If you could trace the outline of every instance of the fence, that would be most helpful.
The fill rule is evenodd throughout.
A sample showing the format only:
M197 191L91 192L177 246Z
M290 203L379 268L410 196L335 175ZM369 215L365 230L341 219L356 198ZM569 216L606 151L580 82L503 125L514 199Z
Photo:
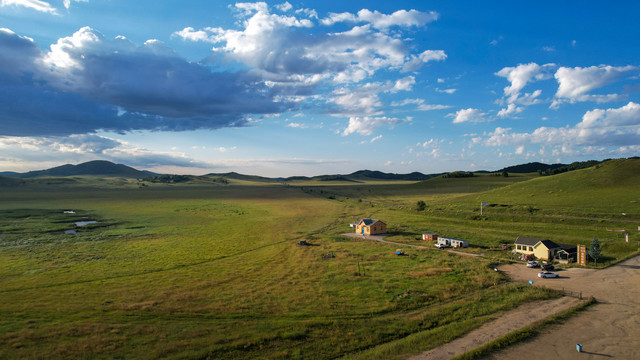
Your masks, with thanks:
M563 288L562 291L563 295L572 297L577 298L582 300L583 299L587 298L587 296L582 294L584 293L581 291L575 291L567 290Z

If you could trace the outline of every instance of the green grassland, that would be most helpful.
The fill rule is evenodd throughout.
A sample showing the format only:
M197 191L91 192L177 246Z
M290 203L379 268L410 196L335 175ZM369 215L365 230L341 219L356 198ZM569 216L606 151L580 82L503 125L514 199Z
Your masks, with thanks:
M603 246L604 266L637 252L640 205L638 160L619 160L596 167L543 178L532 174L503 177L485 174L459 179L436 178L418 183L380 181L344 182L302 181L286 184L200 178L180 184L152 183L133 179L45 178L6 183L0 189L0 358L274 358L400 358L441 344L480 325L500 312L527 301L558 296L550 290L509 283L503 274L492 270L497 262L510 260L510 252L501 250L500 243L513 243L516 236L535 236L568 243L585 243L597 235ZM405 249L408 256L395 256L395 245L344 237L355 217L372 217L384 220L394 234L389 240L425 247ZM426 231L471 241L469 252L482 252L485 257L467 257L440 251L418 239ZM608 226L630 230L630 244L620 240L619 233L606 232ZM413 209L417 199L428 203L425 212ZM479 216L479 201L490 201L484 216ZM98 222L78 227L74 222L87 220ZM308 240L310 246L298 246L299 240Z

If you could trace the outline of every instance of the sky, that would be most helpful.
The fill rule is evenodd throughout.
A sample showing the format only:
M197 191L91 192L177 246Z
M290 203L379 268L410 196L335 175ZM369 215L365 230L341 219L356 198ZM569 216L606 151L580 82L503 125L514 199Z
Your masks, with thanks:
M236 2L201 0L133 1L125 0L0 0L0 171L27 171L100 159L162 173L195 174L234 172L272 177L302 175L345 174L364 169L396 173L493 170L528 162L560 163L640 156L640 28L637 24L640 2L632 1L335 1Z

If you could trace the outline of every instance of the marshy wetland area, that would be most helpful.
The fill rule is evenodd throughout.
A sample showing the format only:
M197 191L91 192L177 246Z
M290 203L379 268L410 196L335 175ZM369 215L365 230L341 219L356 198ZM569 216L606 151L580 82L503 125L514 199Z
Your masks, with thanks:
M483 174L462 178L437 177L424 181L325 181L303 180L279 182L200 178L178 183L156 183L133 179L108 180L91 177L68 177L63 181L25 180L0 184L0 358L252 359L257 358L280 359L404 359L450 342L517 307L563 296L562 292L540 283L515 282L497 266L524 263L510 252L517 236L549 239L558 243L587 245L598 237L603 251L596 268L605 268L638 254L640 211L640 160L619 158L594 167L548 176L533 173L502 176ZM390 244L341 235L355 231L348 225L361 218L381 219L387 224ZM424 232L468 240L470 246L459 251L482 256L467 256L440 250L421 237ZM396 256L397 244L406 244L404 256ZM481 201L489 202L480 216ZM611 229L627 231L628 243L622 234ZM418 201L426 203L423 209L415 208ZM562 265L569 270L578 265Z

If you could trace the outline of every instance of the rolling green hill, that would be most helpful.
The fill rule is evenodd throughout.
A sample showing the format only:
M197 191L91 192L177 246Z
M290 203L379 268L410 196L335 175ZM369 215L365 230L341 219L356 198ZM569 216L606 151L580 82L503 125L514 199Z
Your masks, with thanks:
M607 211L611 213L640 214L640 159L616 159L588 168L555 175L535 178L471 196L478 201L489 201L490 203L503 204L532 205L541 209L565 208L571 208L576 212L586 213Z
M12 175L12 177L26 178L47 177L55 177L78 176L89 175L113 177L138 178L146 177L150 175L155 175L151 172L145 171L141 171L125 165L112 163L108 161L98 160L75 165L68 164L44 170L32 171L25 173Z

